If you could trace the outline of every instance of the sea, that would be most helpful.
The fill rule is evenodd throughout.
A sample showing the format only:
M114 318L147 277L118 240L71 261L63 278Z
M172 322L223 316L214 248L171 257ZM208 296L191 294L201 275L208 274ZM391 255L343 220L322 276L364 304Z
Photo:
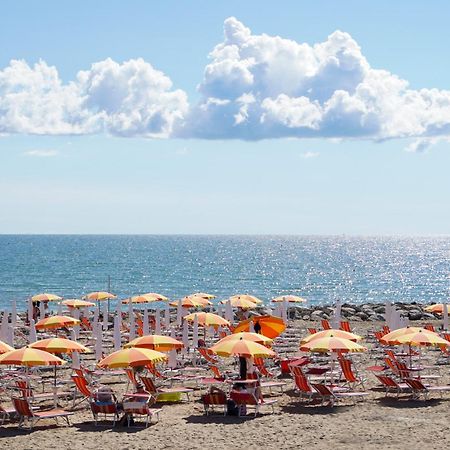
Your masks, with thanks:
M120 298L147 292L157 292L174 300L198 291L215 294L219 300L233 295L248 293L256 296L267 302L279 295L294 294L305 298L310 305L332 304L337 300L356 304L368 302L442 302L448 300L450 284L450 237L378 237L310 236L128 235L0 235L0 310L9 308L12 300L16 300L18 309L26 310L26 299L37 293L48 292L68 298L79 298L88 292L109 289Z

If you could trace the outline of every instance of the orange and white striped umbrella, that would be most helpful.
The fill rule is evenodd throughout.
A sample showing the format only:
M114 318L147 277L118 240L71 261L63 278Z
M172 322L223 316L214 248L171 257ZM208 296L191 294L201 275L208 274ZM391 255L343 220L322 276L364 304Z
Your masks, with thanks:
M341 330L333 329L328 330L324 330L307 336L301 340L301 344L305 344L313 340L333 336L339 338L348 339L352 341L359 341L363 339L361 336L348 332Z
M280 296L273 299L272 298L272 302L277 303L281 303L287 301L285 302L292 303L302 303L307 302L307 300L301 297L293 295L286 295L284 296Z
M436 304L428 306L424 308L427 312L430 312L442 314L443 313L444 305L444 304L440 303L442 304ZM447 305L447 309L449 310L450 313L450 305Z
M256 342L248 340L242 338L237 340L232 340L220 341L210 348L210 350L218 355L227 357L231 356L254 357L275 357L276 353L272 350Z
M236 308L245 309L252 309L257 307L258 305L254 302L245 298L238 297L232 298L223 301L220 303L225 304L229 303L232 307Z
M90 349L79 343L78 342L63 338L49 338L47 339L40 340L28 345L28 347L44 351L51 353L65 353L70 354L74 352L85 353L93 353Z
M257 297L252 295L246 294L238 294L230 297L230 299L237 299L249 301L254 303L258 305L263 303L263 301Z
M150 303L160 301L166 301L170 300L166 297L160 294L154 293L147 293L145 294L137 295L123 300L122 303L125 304L132 303L137 304Z
M250 331L250 323L253 322L253 324L259 323L261 329L260 331L263 335L273 339L277 337L286 329L286 325L283 320L279 317L267 315L261 316L255 316L249 319L240 322L235 328L233 332L234 333L245 331Z
M38 294L31 297L33 303L38 302L44 302L53 301L57 301L62 299L62 297L58 296L58 295L46 293L41 293L43 294Z
M263 345L271 345L273 341L273 340L261 334L249 332L237 332L239 333L234 333L227 336L221 339L219 342L227 341L232 340L238 340L242 339L251 341L256 342Z
M230 322L218 315L213 313L200 312L196 312L185 316L184 319L190 322L194 322L196 316L198 321L198 325L205 326L211 326L215 327L222 326L229 326Z
M92 292L88 294L86 294L83 298L88 300L92 300L99 301L111 299L116 298L117 296L111 293L103 291L95 291L97 292Z
M144 366L158 362L168 360L167 356L163 353L153 350L145 348L127 348L116 351L102 359L97 365L102 368L122 368L140 366Z
M64 305L70 308L77 308L77 309L86 307L90 307L95 306L95 303L89 302L83 300L75 299L68 299L61 302Z
M198 292L198 293L191 294L190 296L196 297L200 297L206 299L206 300L210 300L216 298L216 296L212 294L202 292Z
M362 352L367 350L367 348L362 346L357 343L345 338L339 338L332 335L328 335L330 336L310 340L310 341L304 344L301 344L300 349L302 351L322 353L335 352Z
M80 324L80 320L78 320L68 316L57 315L42 319L37 322L35 326L36 330L51 329L57 329L71 326L75 326Z
M201 297L198 297L188 296L183 298L181 302L181 306L185 308L204 307L211 305L212 303L205 299ZM171 306L178 306L178 301L175 301L170 303Z
M173 350L180 349L184 347L183 343L171 337L162 335L158 335L146 335L137 338L124 345L124 348L145 348L161 352L165 352Z
M2 341L0 341L0 354L3 354L10 351L14 350L15 349L8 344Z
M26 347L11 351L0 355L0 364L7 365L12 365L29 367L34 366L44 366L53 365L53 366L66 364L66 361L63 360L48 352L31 348Z

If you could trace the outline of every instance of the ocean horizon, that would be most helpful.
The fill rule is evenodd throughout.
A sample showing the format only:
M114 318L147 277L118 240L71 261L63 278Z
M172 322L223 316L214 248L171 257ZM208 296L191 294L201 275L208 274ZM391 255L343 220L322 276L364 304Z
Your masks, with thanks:
M45 234L1 234L0 239L0 309L8 308L12 300L17 300L18 309L24 309L29 296L42 292L51 292L67 298L78 298L90 291L107 289L109 278L111 290L121 298L145 292L158 292L174 300L197 291L206 291L222 299L238 293L250 293L259 297L265 302L278 295L291 294L305 297L310 305L332 304L338 299L351 303L396 301L429 303L446 301L448 297L450 265L450 237L446 236L256 235L203 235Z

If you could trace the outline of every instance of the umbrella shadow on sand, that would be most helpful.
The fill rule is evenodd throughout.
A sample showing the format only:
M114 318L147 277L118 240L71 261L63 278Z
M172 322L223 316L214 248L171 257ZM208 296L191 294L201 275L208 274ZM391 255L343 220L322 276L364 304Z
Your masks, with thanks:
M336 405L332 406L326 404L321 406L321 402L306 402L304 403L291 403L287 405L281 406L280 408L283 413L293 414L316 415L326 415L328 416L348 411L354 406L340 405Z
M410 394L405 396L400 396L398 399L396 398L385 397L378 400L378 402L381 406L399 409L411 409L426 408L439 405L444 400L440 399L416 400L411 400Z
M105 432L103 431L122 433L127 433L129 434L151 429L151 428L158 423L150 423L146 429L144 420L143 422L136 421L136 425L128 427L127 425L121 425L117 421L114 427L111 421L99 421L99 425L96 426L93 422L83 422L72 425L84 433L87 432Z

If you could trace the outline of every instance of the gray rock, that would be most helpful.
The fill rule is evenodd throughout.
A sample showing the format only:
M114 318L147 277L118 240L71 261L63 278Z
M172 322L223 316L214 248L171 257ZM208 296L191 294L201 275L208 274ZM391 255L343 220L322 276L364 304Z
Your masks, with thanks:
M422 312L416 309L414 310L410 310L408 316L410 320L422 320L423 314Z
M354 317L358 317L363 321L367 320L368 318L368 314L365 314L367 313L361 311L361 312L356 313Z

